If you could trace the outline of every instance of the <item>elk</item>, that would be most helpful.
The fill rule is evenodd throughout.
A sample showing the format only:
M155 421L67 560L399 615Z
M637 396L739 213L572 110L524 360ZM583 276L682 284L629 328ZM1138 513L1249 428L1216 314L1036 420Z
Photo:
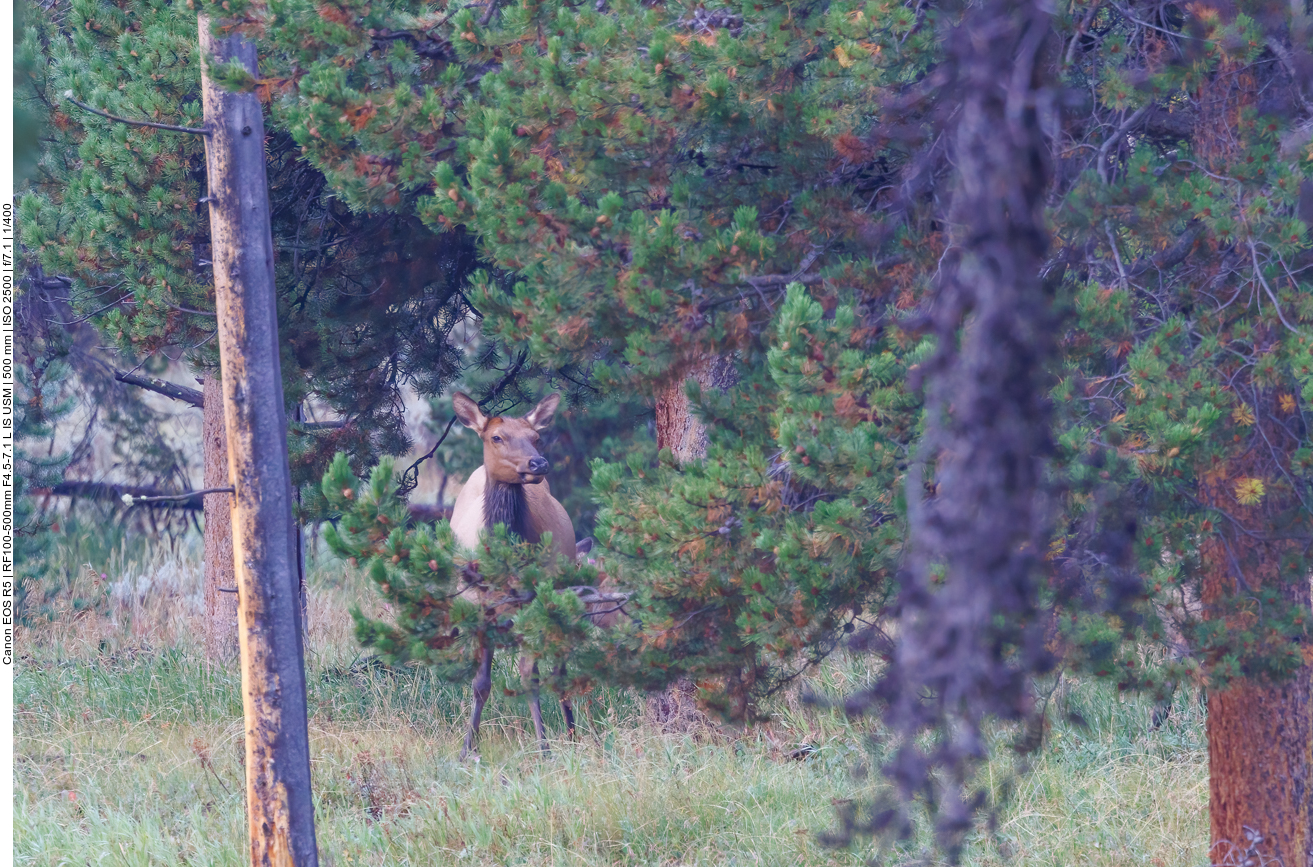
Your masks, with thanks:
M541 433L551 425L561 397L555 393L546 397L523 418L486 417L474 400L462 393L453 394L453 407L458 421L478 434L483 442L484 462L468 479L458 496L450 523L458 542L467 549L477 550L481 533L500 523L519 538L537 544L544 533L551 532L553 550L558 556L574 558L591 546L591 539L577 546L572 521L563 506L553 497L546 479L552 465L538 450ZM479 650L478 668L473 682L474 704L461 755L462 761L473 750L483 710L491 691L492 644L486 636ZM539 696L539 681L536 661L522 657L519 662L520 676L529 687L531 714L541 749L548 752ZM460 594L478 605L490 605L484 590L471 585ZM573 734L574 722L571 706L563 699L562 708L568 731Z

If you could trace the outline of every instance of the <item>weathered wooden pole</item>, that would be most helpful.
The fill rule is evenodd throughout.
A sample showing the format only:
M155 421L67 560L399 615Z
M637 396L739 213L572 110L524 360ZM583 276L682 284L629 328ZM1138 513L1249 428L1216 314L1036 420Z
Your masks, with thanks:
M255 94L226 92L210 79L208 64L240 61L252 75L258 74L254 45L236 34L216 38L208 16L200 15L199 23L213 265L215 277L223 401L231 479L234 485L233 526L245 732L248 815L252 866L317 865L309 760L305 680L297 580L297 555L286 438L287 430L279 362L272 239L261 106Z
M204 562L205 646L207 658L217 662L230 662L238 653L236 594L229 592L235 584L234 554L232 536L232 495L227 493L212 493L204 496ZM231 486L229 458L225 428L221 381L208 375L203 382L203 432L204 488L209 489Z
M298 589L301 628L304 635L309 635L309 618L304 529L298 514L294 525L295 529L297 585ZM298 403L294 410L294 417L296 422L300 423L304 422L304 412L302 403ZM301 493L299 487L295 492L295 504L299 514L302 506Z

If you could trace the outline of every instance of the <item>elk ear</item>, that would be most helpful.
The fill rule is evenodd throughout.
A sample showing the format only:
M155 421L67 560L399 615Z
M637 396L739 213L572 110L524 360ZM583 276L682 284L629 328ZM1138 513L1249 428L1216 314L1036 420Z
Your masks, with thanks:
M461 392L455 392L452 397L453 409L460 423L481 435L488 422L488 418L484 416L477 404L473 399Z
M551 425L560 400L560 394L553 393L544 398L530 413L526 415L524 420L530 424L535 430L542 431Z

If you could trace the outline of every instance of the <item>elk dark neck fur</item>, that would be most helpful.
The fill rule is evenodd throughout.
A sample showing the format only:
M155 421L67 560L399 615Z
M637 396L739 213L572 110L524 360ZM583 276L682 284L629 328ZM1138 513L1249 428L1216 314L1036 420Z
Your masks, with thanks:
M483 504L484 526L490 529L497 524L504 524L508 531L527 541L538 541L530 535L529 512L525 493L522 484L510 484L489 480L484 492Z

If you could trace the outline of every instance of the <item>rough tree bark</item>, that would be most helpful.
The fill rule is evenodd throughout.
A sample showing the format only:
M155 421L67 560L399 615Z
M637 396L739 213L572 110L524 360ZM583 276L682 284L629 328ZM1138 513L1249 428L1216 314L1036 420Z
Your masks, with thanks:
M232 522L232 494L217 493L204 495L204 567L205 643L207 659L218 661L230 661L238 656L237 621L237 594L232 592L221 592L220 588L235 589L236 581L233 557ZM207 377L203 385L204 400L203 449L205 488L230 487L227 439L225 433L221 384L217 378Z
M1313 789L1309 781L1313 765L1313 700L1310 692L1312 668L1306 664L1294 679L1279 685L1249 681L1209 693L1207 719L1212 863L1232 866L1246 863L1254 832L1263 838L1256 848L1269 862L1308 867L1313 840ZM1200 548L1205 570L1202 599L1206 617L1215 604L1246 586L1250 592L1277 586L1291 605L1310 607L1310 589L1307 576L1283 569L1282 560L1298 562L1304 544L1296 540L1270 538L1265 534L1286 523L1279 514L1302 508L1292 495L1284 498L1275 492L1264 503L1242 507L1227 488L1234 479L1258 473L1251 451L1202 486L1205 502L1230 515L1246 529L1224 520Z
M685 390L685 383L690 379L698 382L703 389L714 388L724 391L733 386L737 378L732 360L713 356L702 360L693 366L684 379L677 380L663 388L658 395L655 408L657 444L659 448L670 448L677 461L682 464L705 457L708 443L706 426L693 415Z
M238 597L251 865L317 865L307 726L306 690L297 581L297 552L287 447L287 425L280 368L273 254L261 104L254 93L225 92L210 77L210 63L240 62L251 75L258 76L255 46L237 34L216 37L207 14L199 18L209 203L225 427L228 435L229 474L234 483L233 531Z

